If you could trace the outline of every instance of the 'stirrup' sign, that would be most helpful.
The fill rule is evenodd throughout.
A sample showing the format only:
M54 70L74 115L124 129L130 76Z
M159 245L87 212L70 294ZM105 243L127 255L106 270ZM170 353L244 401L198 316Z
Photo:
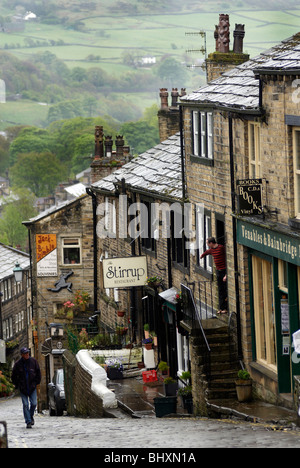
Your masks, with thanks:
M139 257L135 257L115 258L103 259L103 276L104 288L119 288L139 286L144 286L147 278L147 265L146 256Z
M245 216L250 216L262 214L262 206L261 193L262 179L247 179L243 180L237 180L238 204L238 211L240 215Z

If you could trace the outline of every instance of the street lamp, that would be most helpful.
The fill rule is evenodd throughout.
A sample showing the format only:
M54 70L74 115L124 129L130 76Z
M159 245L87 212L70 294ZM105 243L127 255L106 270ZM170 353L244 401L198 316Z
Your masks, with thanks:
M22 282L23 278L23 270L22 268L18 262L16 262L16 265L14 269L13 270L15 278L15 281L18 283Z

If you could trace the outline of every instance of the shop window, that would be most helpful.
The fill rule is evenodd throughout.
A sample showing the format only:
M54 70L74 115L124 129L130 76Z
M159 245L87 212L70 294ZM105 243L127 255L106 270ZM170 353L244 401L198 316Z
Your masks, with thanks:
M81 264L81 246L80 239L76 238L66 238L62 239L63 260L63 264L65 265L74 264Z
M256 256L252 256L253 299L254 311L255 332L256 344L256 358L259 363L269 368L275 372L277 372L275 321L274 297L273 282L273 271L271 262L268 261Z
M295 208L295 215L299 220L300 218L300 128L295 128L293 131L293 142L294 164L294 188Z
M254 123L250 122L249 125L249 178L262 178L261 164L260 141L260 127L258 123Z
M285 293L288 293L288 273L287 275L288 264L285 262L281 260L278 260L278 272L279 284L278 286L281 291Z

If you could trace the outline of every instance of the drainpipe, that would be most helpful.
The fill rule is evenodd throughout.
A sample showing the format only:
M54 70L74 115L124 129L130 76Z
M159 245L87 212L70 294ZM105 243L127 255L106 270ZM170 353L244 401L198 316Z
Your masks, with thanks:
M98 309L98 262L97 235L97 219L96 215L97 207L97 199L95 194L90 188L86 188L86 192L88 195L92 197L92 201L93 221L93 250L94 256L93 254L94 261L93 259L94 265L94 311L95 313Z
M184 201L186 196L185 183L185 169L184 150L184 145L183 126L183 112L181 104L180 106L179 104L180 122L180 136L181 156L181 164L182 184L182 198L184 203Z
M228 120L229 126L229 142L230 164L231 190L232 214L233 212L232 221L233 242L234 256L234 271L235 279L236 301L237 327L238 351L238 356L241 361L242 359L242 349L241 332L240 309L239 279L238 257L237 248L236 220L235 215L236 210L235 187L234 157L233 152L233 141L232 116L229 112Z

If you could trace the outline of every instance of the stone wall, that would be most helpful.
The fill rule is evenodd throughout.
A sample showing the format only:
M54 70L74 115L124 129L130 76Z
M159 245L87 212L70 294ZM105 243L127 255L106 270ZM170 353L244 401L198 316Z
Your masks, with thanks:
M105 370L94 361L86 350L82 350L75 356L66 350L63 356L65 379L65 389L68 415L98 418L104 417L104 408L113 408L117 407L117 402L114 394L110 390L106 388L106 382L107 376Z

